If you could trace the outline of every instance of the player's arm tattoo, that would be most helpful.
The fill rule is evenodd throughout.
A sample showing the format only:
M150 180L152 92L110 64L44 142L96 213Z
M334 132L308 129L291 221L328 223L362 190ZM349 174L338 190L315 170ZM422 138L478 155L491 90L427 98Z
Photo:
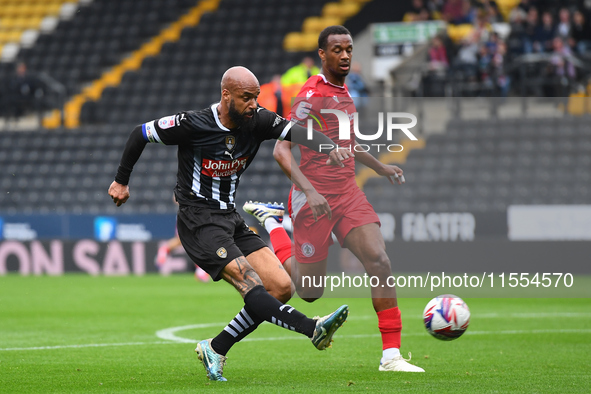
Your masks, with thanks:
M242 277L240 278L229 277L230 282L240 293L243 297L251 290L258 285L263 285L262 281L254 269L250 265L247 260L243 255L235 259L237 266Z

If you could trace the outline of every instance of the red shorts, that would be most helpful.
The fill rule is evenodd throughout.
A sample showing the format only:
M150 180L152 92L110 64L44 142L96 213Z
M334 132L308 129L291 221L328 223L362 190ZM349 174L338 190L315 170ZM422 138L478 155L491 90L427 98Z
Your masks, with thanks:
M288 212L292 218L296 260L301 263L315 263L327 258L329 246L333 244L331 233L333 232L342 247L346 236L352 229L372 223L380 224L379 218L363 192L357 186L344 194L331 194L323 195L327 201L332 211L332 220L328 219L327 215L322 216L316 221L302 191L291 189L288 204Z

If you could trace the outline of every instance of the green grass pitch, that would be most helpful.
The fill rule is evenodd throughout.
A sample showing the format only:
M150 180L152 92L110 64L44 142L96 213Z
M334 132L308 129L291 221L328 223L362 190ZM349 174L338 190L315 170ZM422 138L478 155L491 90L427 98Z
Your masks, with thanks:
M241 299L231 287L222 283L197 283L190 275L130 277L94 277L78 275L30 277L11 275L0 278L0 393L175 392L227 391L244 393L253 392L465 392L589 392L591 385L591 300L587 298L571 299L518 299L466 298L473 315L468 332L457 341L443 342L430 337L422 326L421 314L428 298L411 298L399 300L403 316L402 353L412 352L412 362L427 370L424 374L377 372L381 349L376 317L369 299L322 299L310 305L296 298L289 303L310 316L326 314L345 302L350 306L350 319L336 334L333 348L320 353L304 337L265 323L249 339L232 348L224 374L229 382L209 382L194 352L196 340L214 336L242 307Z

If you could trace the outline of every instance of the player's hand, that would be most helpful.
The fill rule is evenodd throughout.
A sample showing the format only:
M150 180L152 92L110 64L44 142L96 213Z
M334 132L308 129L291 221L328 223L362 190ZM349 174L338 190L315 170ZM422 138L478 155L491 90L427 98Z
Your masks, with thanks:
M113 181L109 188L108 193L110 195L114 202L118 207L127 201L130 195L129 190L129 186L120 184L115 181Z
M312 211L315 221L317 221L320 216L326 214L329 220L333 219L332 218L332 212L328 203L326 199L320 194L314 190L306 194L307 201Z
M403 174L403 170L398 167L394 165L383 165L381 169L377 171L378 175L384 176L388 177L389 183L395 184L396 181L399 185L405 183L405 179Z
M344 167L343 161L344 161L350 158L354 158L354 154L350 151L346 149L342 149L336 148L331 151L329 155L329 158L326 163L328 165L337 165L341 167L341 168Z

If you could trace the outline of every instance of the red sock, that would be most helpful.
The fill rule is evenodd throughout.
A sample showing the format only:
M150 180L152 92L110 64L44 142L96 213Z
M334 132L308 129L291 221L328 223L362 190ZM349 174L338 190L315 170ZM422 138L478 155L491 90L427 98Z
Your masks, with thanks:
M392 308L377 312L378 320L378 325L382 338L383 346L383 350L390 348L400 348L401 342L401 331L402 327L399 307Z
M292 243L290 238L287 233L283 227L278 228L274 229L270 232L270 239L275 253L278 258L282 264L289 258L292 256Z

